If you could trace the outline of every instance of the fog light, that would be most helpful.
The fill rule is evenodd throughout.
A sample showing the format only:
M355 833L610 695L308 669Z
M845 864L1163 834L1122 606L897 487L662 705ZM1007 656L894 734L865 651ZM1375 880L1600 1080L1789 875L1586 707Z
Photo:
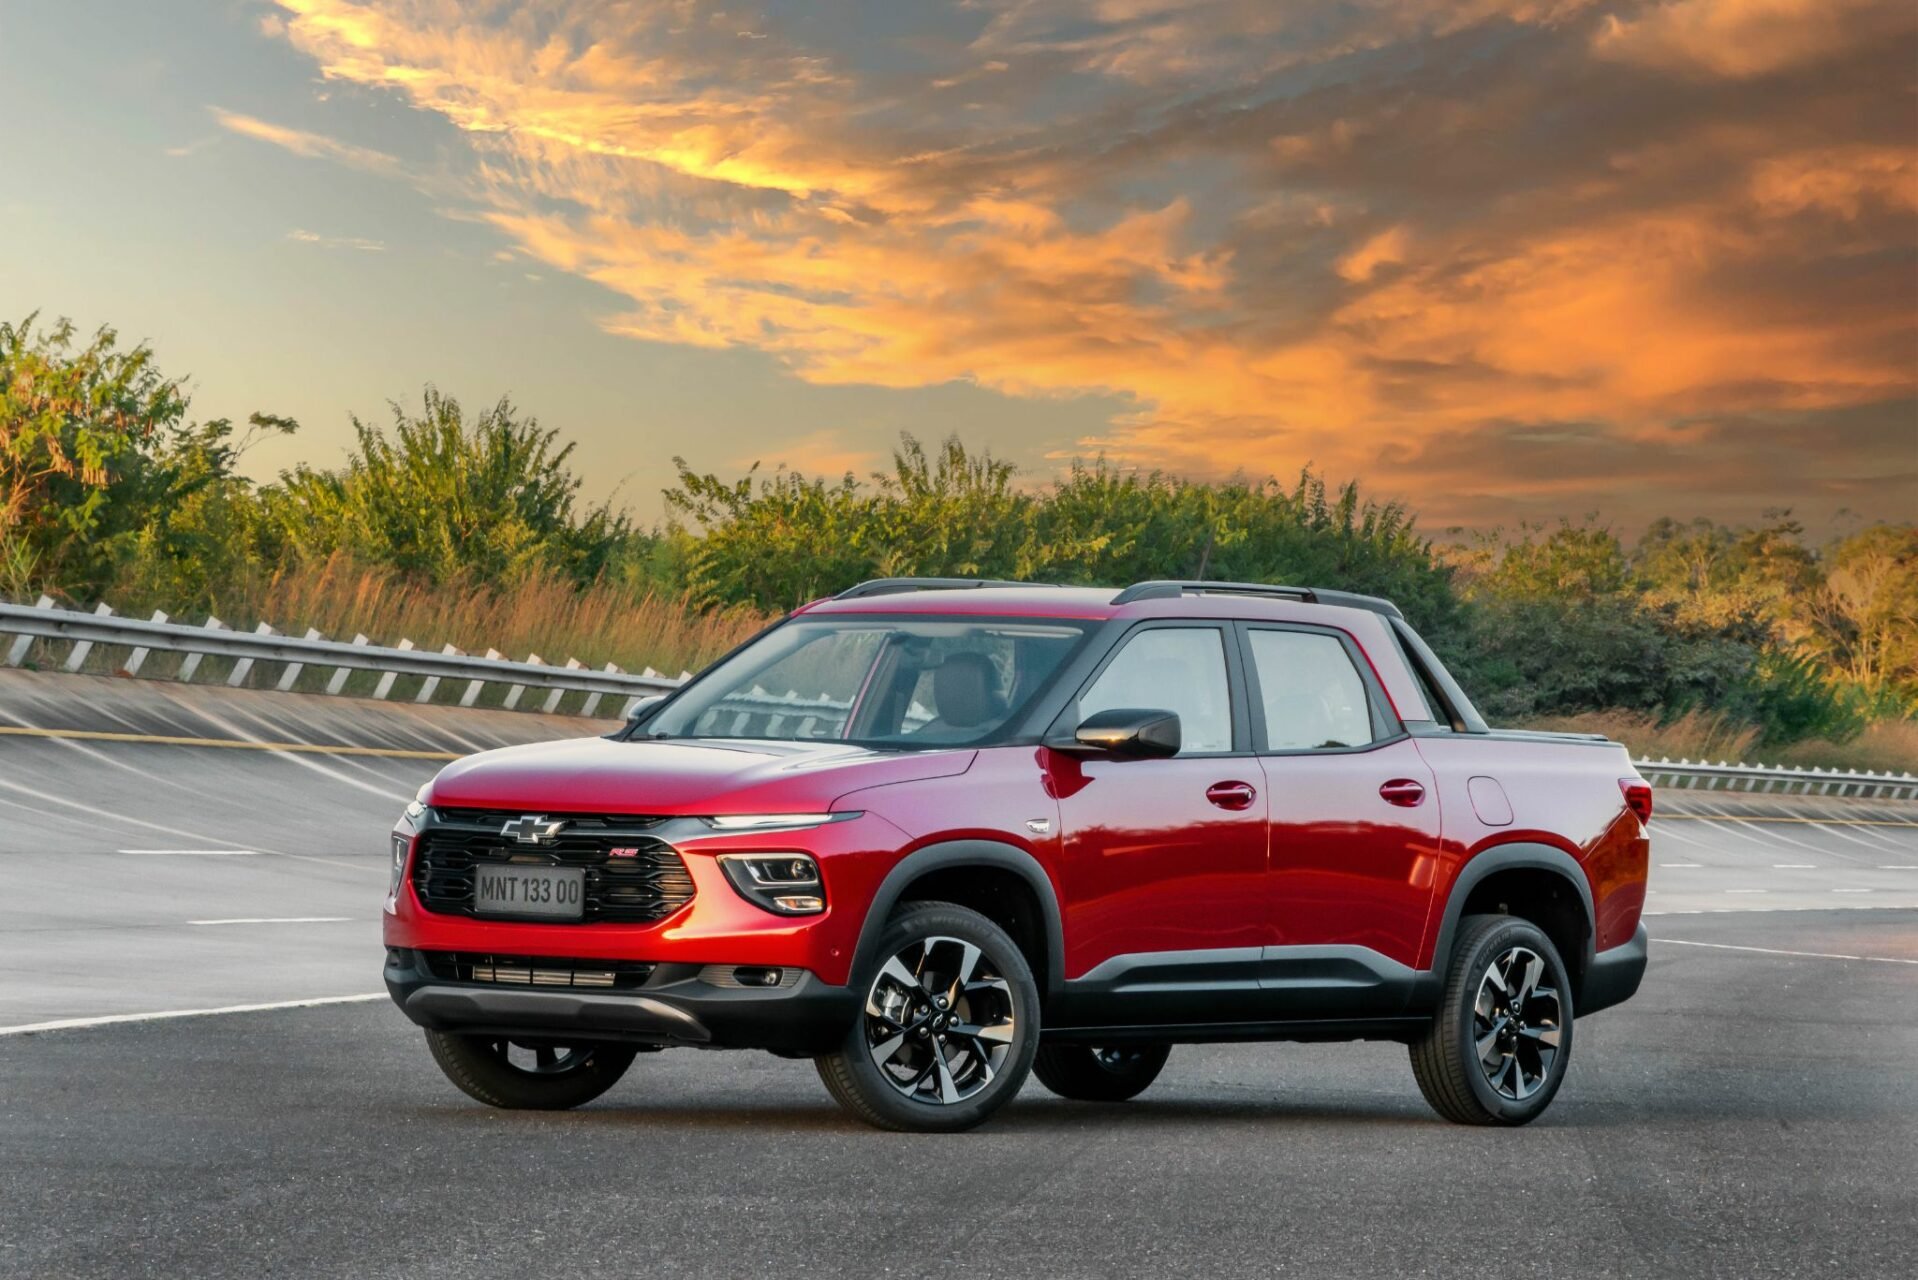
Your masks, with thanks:
M780 985L783 972L777 968L755 967L739 967L734 970L735 979L743 986L752 987L776 987Z

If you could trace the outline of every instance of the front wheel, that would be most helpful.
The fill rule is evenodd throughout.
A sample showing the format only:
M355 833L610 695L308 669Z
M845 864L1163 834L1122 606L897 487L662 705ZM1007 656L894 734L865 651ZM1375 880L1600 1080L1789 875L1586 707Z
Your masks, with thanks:
M604 1043L560 1044L547 1040L518 1040L488 1036L460 1035L430 1030L424 1032L431 1054L448 1079L470 1097L494 1107L510 1109L561 1110L579 1106L603 1094L621 1078L636 1057L637 1047Z
M1169 1058L1170 1045L1158 1044L1104 1047L1065 1044L1042 1046L1035 1059L1033 1073L1050 1092L1070 1100L1105 1102L1127 1101L1145 1090L1155 1080Z
M1571 1053L1574 1015L1567 972L1551 939L1531 922L1508 916L1486 915L1463 918L1440 1005L1426 1034L1410 1046L1411 1063L1423 1096L1442 1117L1460 1124L1517 1126L1530 1122L1547 1108L1561 1084Z
M854 978L865 993L863 1009L839 1051L815 1060L826 1089L848 1112L877 1127L900 1131L952 1132L975 1127L1016 1094L1028 1075L1039 1038L1038 992L1027 961L1011 938L983 915L953 904L928 902L905 907L888 923L872 961Z

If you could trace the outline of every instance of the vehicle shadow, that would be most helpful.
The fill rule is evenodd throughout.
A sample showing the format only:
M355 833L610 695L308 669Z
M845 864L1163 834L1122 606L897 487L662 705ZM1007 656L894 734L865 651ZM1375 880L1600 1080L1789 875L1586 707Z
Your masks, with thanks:
M1089 1124L1126 1126L1140 1129L1257 1123L1328 1124L1398 1128L1426 1128L1446 1126L1415 1098L1401 1104L1370 1099L1343 1103L1330 1099L1209 1100L1195 1099L1136 1100L1128 1103L1087 1103L1032 1097L1012 1102L972 1133L1010 1135L1078 1132ZM460 1101L396 1108L408 1121L461 1126L469 1124L560 1124L598 1130L642 1129L696 1132L761 1132L769 1130L851 1134L879 1134L822 1097L817 1104L741 1099L692 1104L611 1097L566 1112L502 1111Z

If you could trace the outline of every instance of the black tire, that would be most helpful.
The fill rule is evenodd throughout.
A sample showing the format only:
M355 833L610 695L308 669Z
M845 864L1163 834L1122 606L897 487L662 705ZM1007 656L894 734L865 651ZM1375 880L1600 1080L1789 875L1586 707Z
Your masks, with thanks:
M604 1043L589 1043L566 1046L543 1040L520 1042L499 1037L459 1035L428 1030L424 1033L432 1056L448 1079L467 1095L487 1105L507 1109L562 1110L577 1107L600 1096L620 1080L636 1056L636 1047ZM531 1060L529 1066L516 1065L514 1057Z
M1041 1046L1034 1060L1033 1073L1052 1093L1070 1100L1100 1102L1121 1102L1135 1097L1153 1083L1169 1058L1170 1046L1163 1043L1104 1047L1069 1044Z
M864 994L863 1008L840 1049L815 1061L828 1092L847 1112L876 1127L893 1131L954 1132L976 1127L1017 1093L1028 1075L1039 1040L1039 995L1028 964L1013 939L987 918L966 908L941 901L907 904L887 924L872 958L854 977L854 988Z
M1529 921L1506 915L1474 915L1462 919L1438 1010L1424 1036L1410 1046L1410 1060L1423 1096L1442 1117L1459 1124L1516 1126L1531 1122L1549 1106L1564 1077L1571 1056L1574 1014L1568 974L1549 936Z

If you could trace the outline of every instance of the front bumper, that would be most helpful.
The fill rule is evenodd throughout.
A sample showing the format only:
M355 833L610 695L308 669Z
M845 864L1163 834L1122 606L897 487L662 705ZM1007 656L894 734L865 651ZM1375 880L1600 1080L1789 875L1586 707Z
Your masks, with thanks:
M390 996L406 1016L421 1027L459 1034L541 1037L573 1037L661 1046L764 1049L787 1054L814 1055L837 1049L857 1017L858 999L848 987L831 985L806 971L791 985L770 990L719 986L702 978L706 965L661 964L635 989L616 991L544 989L448 980L433 973L420 950L389 948L384 976Z
M1580 1017L1622 1003L1636 993L1648 964L1648 930L1641 922L1628 942L1596 954L1584 975L1575 999L1575 1015Z

